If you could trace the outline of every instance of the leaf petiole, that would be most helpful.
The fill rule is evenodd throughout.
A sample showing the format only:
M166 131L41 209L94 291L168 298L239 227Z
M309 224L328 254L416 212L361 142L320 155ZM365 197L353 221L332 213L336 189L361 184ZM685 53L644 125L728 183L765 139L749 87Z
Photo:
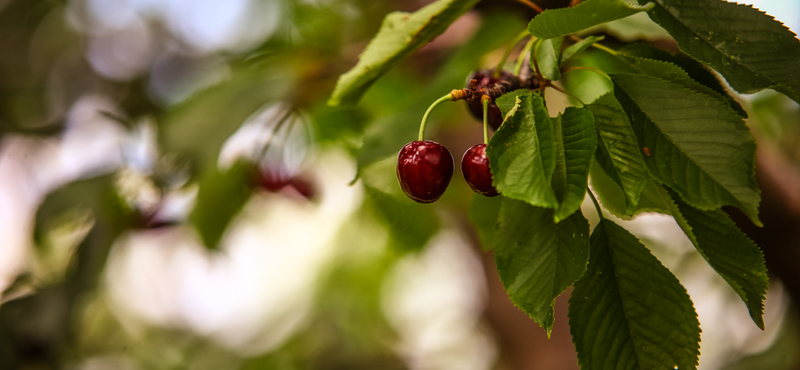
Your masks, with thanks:
M512 52L515 46L523 39L527 36L531 34L529 32L526 28L516 36L509 45L500 61L497 66L493 74L494 78L499 78L502 70L508 58Z
M587 193L592 201L596 209L596 211L600 220L604 220L606 218L604 218L602 210L595 196L592 191L592 190L587 187Z
M531 36L531 39L527 42L525 46L521 52L515 65L513 73L516 77L520 74L521 68L526 56L530 54L530 51L534 44L538 39L537 37Z
M585 66L574 66L568 68L561 72L563 74L570 71L575 70L585 70L594 72L599 74L611 81L611 80L610 76L603 71L597 68Z

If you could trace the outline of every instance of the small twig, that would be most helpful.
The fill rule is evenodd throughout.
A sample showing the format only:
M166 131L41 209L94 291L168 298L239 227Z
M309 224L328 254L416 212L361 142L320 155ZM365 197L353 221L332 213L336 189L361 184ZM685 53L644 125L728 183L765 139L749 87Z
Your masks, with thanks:
M528 6L534 10L538 13L541 13L545 10L532 1L528 0L516 0L519 2L524 4Z

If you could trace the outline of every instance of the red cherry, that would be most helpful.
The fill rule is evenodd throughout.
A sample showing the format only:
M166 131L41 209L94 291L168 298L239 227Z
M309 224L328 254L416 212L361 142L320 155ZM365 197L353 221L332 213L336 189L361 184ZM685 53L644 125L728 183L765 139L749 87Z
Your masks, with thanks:
M472 147L463 154L461 165L462 173L467 183L475 192L488 197L493 197L499 194L492 183L493 179L489 164L489 160L485 153L486 144L480 144Z
M499 78L494 78L494 70L478 70L467 79L467 88L469 88L472 79L477 79L477 84L475 87L476 91L480 92L484 88L490 87L506 79L512 75L510 72L502 71ZM495 131L499 128L503 121L503 116L498 106L493 102L488 105L487 119L489 125ZM471 103L467 103L472 115L482 122L483 118L483 108L480 99L473 99Z
M430 203L439 199L446 189L452 177L454 166L453 157L445 147L434 141L424 140L426 141L413 141L405 145L399 152L396 173L403 192L412 199L420 203Z

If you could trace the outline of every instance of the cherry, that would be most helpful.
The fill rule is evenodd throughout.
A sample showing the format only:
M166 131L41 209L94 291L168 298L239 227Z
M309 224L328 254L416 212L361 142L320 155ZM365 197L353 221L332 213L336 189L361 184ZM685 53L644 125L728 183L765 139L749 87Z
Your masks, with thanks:
M502 71L499 78L494 78L494 70L478 70L469 77L467 81L467 88L469 88L472 79L476 79L478 84L474 87L479 93L481 89L490 87L506 79L512 75L510 72ZM498 106L493 102L488 105L488 123L495 131L499 128L503 121L503 116ZM475 99L467 105L474 117L481 121L483 120L483 108L480 99Z
M489 164L489 160L485 153L486 144L479 144L468 149L463 155L461 165L462 173L467 183L475 192L488 197L493 197L499 194L492 184L493 177L490 170Z
M439 199L449 184L453 174L454 162L451 153L442 145L433 141L426 140L422 141L413 141L405 145L399 152L396 173L403 192L412 199L420 203L430 203Z

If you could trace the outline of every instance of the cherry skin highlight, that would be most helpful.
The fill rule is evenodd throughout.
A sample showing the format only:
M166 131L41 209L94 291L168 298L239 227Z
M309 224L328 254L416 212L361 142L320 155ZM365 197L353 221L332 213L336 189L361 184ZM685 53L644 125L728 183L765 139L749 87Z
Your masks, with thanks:
M504 80L512 75L510 72L502 71L499 78L494 78L493 74L494 70L478 70L469 77L467 81L467 88L469 88L472 79L477 79L476 91L480 92L481 89L489 87ZM488 104L487 120L489 125L495 131L499 128L503 121L503 116L498 106L493 102ZM483 118L483 107L480 99L474 99L468 106L473 116L482 122Z
M439 199L449 185L454 169L454 161L452 156L446 148L437 142L427 140L423 141L413 141L405 145L399 152L396 173L403 192L410 198L420 203L430 203Z
M487 144L480 144L472 147L463 154L461 165L462 173L467 183L475 192L488 197L493 197L499 194L492 183L493 177L490 170L489 161L485 151Z

